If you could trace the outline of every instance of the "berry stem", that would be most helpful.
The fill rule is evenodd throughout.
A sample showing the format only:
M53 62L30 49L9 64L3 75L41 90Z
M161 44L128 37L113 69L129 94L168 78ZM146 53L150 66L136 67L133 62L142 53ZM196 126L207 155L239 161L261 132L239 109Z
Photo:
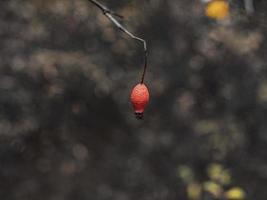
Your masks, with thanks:
M146 40L136 36L125 28L116 18L117 17L121 19L124 17L114 12L96 0L89 0L89 2L90 2L100 9L107 18L120 30L129 36L133 39L143 43L144 53L144 65L140 83L143 84L144 82L146 72L147 68L147 59L148 57L147 44Z
M146 48L145 47L144 54L144 66L142 75L141 80L141 82L139 83L143 84L144 82L146 72L147 68L147 66L148 52Z

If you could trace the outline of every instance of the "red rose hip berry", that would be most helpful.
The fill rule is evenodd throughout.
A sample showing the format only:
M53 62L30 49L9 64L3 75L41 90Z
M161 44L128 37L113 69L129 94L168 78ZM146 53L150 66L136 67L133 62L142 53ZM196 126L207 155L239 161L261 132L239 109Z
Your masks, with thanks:
M138 84L132 89L131 96L131 102L133 106L135 113L135 114L138 119L142 119L143 117L144 110L147 105L149 101L149 93L148 89L145 84Z

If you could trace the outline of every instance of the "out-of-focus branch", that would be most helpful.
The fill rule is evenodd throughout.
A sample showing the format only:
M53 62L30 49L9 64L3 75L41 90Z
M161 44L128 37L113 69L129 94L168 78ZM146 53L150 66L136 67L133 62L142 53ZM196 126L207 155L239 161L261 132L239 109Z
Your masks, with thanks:
M144 67L140 82L143 83L144 81L146 71L147 67L147 56L148 58L147 44L145 40L141 38L136 36L125 28L116 18L116 17L123 18L122 16L114 12L96 0L89 0L89 2L90 2L99 8L108 19L117 27L126 34L131 37L131 38L143 43L144 53Z
M254 9L253 0L244 0L244 5L247 13L249 14L253 14L254 13Z

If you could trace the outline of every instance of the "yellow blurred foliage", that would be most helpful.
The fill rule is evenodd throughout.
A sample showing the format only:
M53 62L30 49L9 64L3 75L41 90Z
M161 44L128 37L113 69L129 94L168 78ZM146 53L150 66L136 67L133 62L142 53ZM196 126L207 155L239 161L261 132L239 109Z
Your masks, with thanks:
M177 171L177 175L185 182L188 183L194 180L194 176L193 172L190 167L189 167L185 165L181 165L183 166L179 166Z
M187 194L188 198L193 200L198 199L200 198L202 190L201 192L201 185L195 182L191 182L193 183L188 184L187 189Z
M218 123L219 124L216 120L201 120L197 122L196 121L195 128L194 126L196 132L200 133L201 134L206 134L218 132L220 127L219 127Z
M240 200L244 199L246 195L243 189L239 187L234 187L229 190L225 192L225 197L230 200Z
M212 181L208 181L204 183L204 190L212 194L213 196L217 198L221 196L223 190L222 187L218 184Z
M229 5L226 1L222 0L214 0L207 4L205 12L206 16L215 19L220 20L226 18L229 14Z
M258 89L258 98L259 102L263 103L267 102L267 81L266 80L262 82L264 83L261 83Z
M230 174L228 170L224 169L222 165L214 163L215 164L211 164L208 168L207 172L210 179L213 180L217 181L223 185L226 185L230 183L231 179L231 178Z

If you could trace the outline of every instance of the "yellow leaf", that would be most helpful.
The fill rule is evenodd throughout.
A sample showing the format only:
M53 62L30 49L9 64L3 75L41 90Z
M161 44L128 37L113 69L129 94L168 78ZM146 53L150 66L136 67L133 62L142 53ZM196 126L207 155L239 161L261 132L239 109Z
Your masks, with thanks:
M215 19L220 20L226 18L229 14L229 6L227 2L223 0L214 0L207 4L205 14L206 12L206 16Z

